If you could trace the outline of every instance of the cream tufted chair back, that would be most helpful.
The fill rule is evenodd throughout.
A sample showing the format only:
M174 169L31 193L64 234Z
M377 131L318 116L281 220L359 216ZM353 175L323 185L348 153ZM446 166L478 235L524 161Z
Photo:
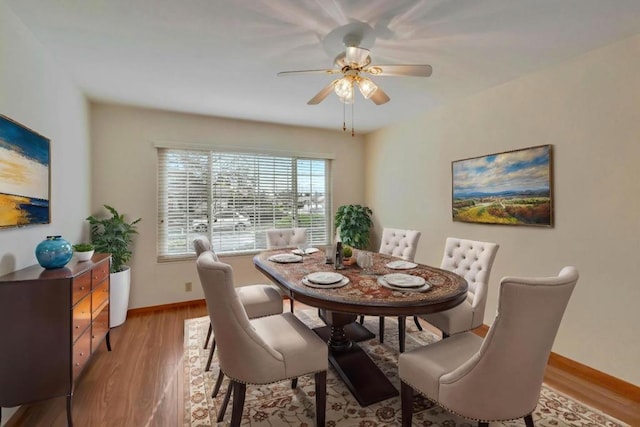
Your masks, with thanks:
M271 229L266 231L267 243L267 248L272 249L292 247L296 247L299 243L303 243L307 241L307 237L306 228L283 228L281 229Z
M490 275L492 267L499 245L492 243L449 237L446 242L441 268L455 273L465 278L469 287L467 300L458 306L446 311L420 316L442 331L446 336L476 328L483 324Z
M194 249L196 253L196 256L198 256L204 252L211 251L214 255L216 261L218 261L218 257L213 250L212 246L208 238L201 236L194 239L193 243Z
M456 238L448 238L446 242L444 254L441 264L441 268L451 271L463 277L467 280L469 287L469 292L472 296L472 306L476 309L475 313L480 317L479 322L482 322L484 317L484 308L486 300L489 280L492 267L499 246L494 243L482 242Z
M401 258L408 261L414 261L418 243L421 235L421 231L390 228L384 228L383 231L379 253L390 255Z
M501 280L497 314L484 340L472 332L462 333L403 354L399 358L399 373L402 383L402 425L411 425L412 388L451 411L470 419L478 420L485 426L487 422L509 420L524 417L526 426L533 426L532 413L537 406L547 361L564 313L579 276L575 267L564 267L556 277L506 277Z

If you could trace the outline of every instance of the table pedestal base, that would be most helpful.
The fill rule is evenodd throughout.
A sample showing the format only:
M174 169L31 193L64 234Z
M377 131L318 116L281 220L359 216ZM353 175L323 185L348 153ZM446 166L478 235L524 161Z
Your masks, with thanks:
M361 406L366 406L397 396L399 392L360 346L345 332L345 328L360 337L369 336L368 340L374 336L367 330L363 328L368 334L362 334L360 326L355 323L356 315L321 310L321 318L330 326L313 329L329 345L329 360L350 391Z

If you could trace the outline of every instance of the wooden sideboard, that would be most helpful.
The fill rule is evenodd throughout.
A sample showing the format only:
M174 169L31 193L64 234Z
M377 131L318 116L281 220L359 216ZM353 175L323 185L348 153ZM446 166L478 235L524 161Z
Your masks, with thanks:
M74 259L63 268L46 270L36 264L0 277L0 407L10 407L61 396L67 396L67 423L72 426L71 403L75 383L91 356L105 338L107 347L110 352L109 327L110 254L95 254L90 261L79 262Z

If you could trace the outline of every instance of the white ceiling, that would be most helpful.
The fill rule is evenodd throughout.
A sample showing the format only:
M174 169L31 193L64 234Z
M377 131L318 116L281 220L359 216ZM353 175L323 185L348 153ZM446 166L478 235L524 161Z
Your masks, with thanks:
M305 103L333 78L323 75L276 77L277 72L287 70L333 68L333 58L342 51L340 27L355 21L367 22L373 29L366 39L374 64L432 64L432 77L374 77L392 100L380 107L358 96L355 106L355 132L367 132L470 95L640 32L640 0L205 0L6 0L20 19L65 68L90 99L192 113L333 129L342 128L343 108L333 93L320 105L310 106Z

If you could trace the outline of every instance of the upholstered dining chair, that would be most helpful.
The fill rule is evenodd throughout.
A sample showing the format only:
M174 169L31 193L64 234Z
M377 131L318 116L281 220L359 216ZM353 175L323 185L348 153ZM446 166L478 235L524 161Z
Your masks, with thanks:
M409 230L393 228L383 228L380 247L378 252L396 257L413 262L415 257L419 240L421 236L421 232L416 230ZM405 322L406 318L403 316L398 317L399 342L400 352L404 351ZM384 316L379 316L379 339L382 344L384 341L384 336L385 320ZM421 331L421 326L418 321L414 318L417 326ZM364 316L360 316L360 323L362 324L364 320Z
M307 232L306 228L297 228L279 228L266 230L267 244L267 249L287 248L291 247L295 248L298 244L307 242Z
M483 324L490 275L496 254L499 248L499 244L449 237L446 241L441 268L455 273L463 277L467 280L469 287L467 299L459 305L446 311L418 316L441 330L444 338L451 335L477 328Z
M279 228L266 230L267 249L291 248L295 248L298 244L307 242L307 232L306 228L297 227L295 228ZM290 297L290 311L294 312L294 300Z
M546 364L563 315L578 278L578 271L573 267L563 267L558 276L536 278L506 277L501 280L497 315L484 340L472 332L456 334L447 339L399 355L399 374L401 385L402 426L411 426L413 395L415 390L449 411L478 422L479 427L487 427L489 422L509 420L523 417L527 427L534 427L532 413L538 402Z
M233 400L231 426L239 426L241 422L247 384L256 385L264 385L291 379L294 388L299 376L315 374L316 424L324 427L326 403L326 375L328 367L328 347L317 335L291 313L284 313L250 320L237 294L233 284L233 272L231 266L217 261L213 252L207 251L199 255L196 265L205 296L207 307L218 345L219 362L221 371L232 380L229 387L233 390ZM220 422L229 397L228 393L218 416Z
M256 318L283 313L283 302L281 294L271 285L263 284L252 285L239 287L236 291L241 302L249 318ZM219 260L212 247L209 240L205 237L197 237L193 243L195 251L198 256L204 252L211 252L215 260ZM214 336L205 370L209 370L214 352L216 347L216 341ZM218 393L224 376L220 371L214 391L214 396ZM206 350L212 334L212 326L210 323L204 346Z

